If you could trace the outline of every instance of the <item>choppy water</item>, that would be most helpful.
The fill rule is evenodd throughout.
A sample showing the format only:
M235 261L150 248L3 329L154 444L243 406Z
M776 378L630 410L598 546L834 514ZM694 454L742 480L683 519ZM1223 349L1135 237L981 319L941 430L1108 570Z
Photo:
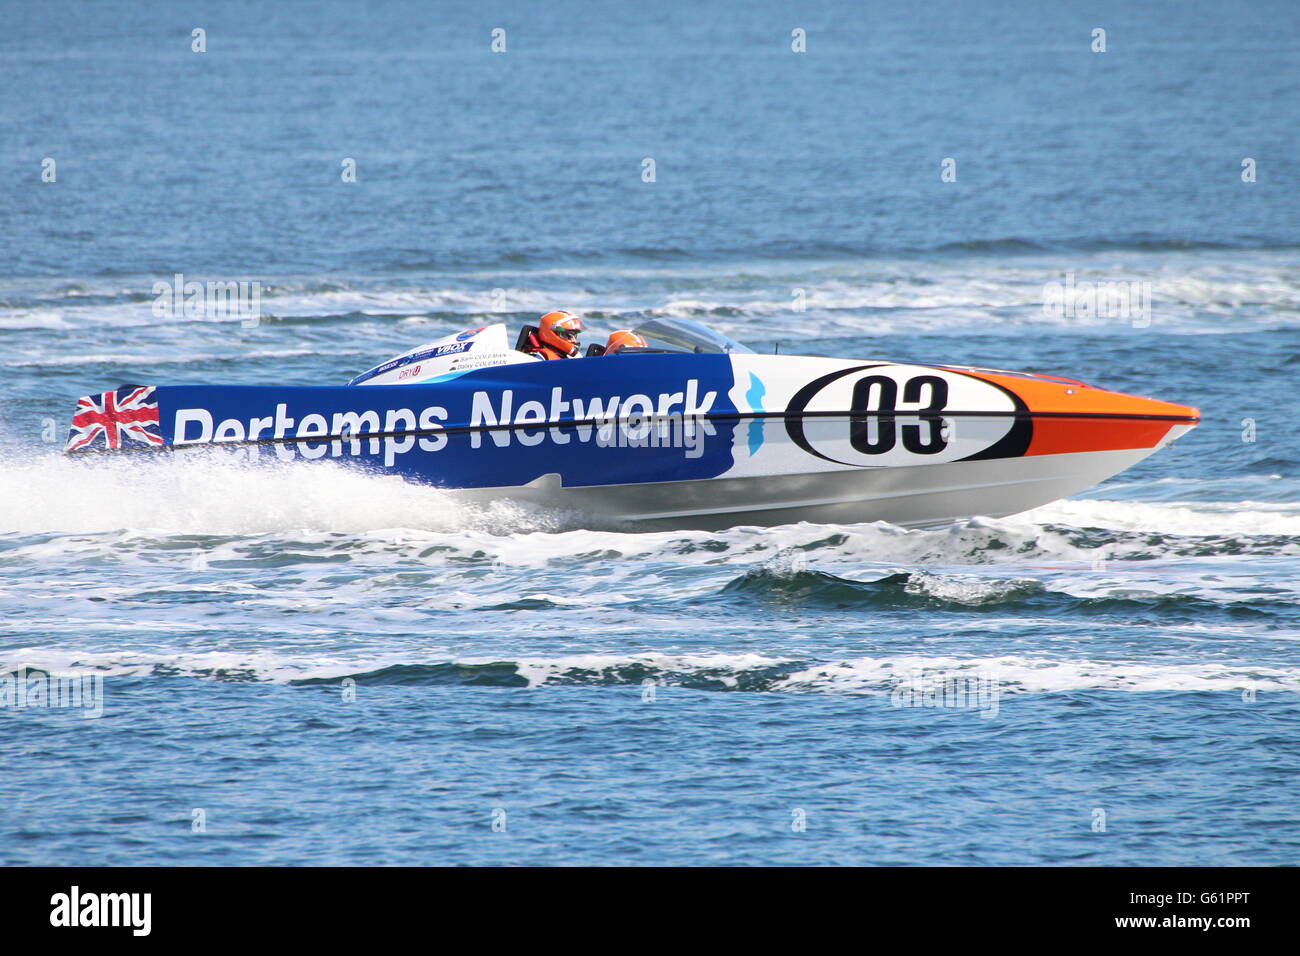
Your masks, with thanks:
M676 11L552 4L485 15L475 6L212 7L182 16L151 5L23 8L0 41L0 342L0 667L104 675L104 716L0 707L0 860L9 863L1297 863L1300 445L1289 409L1300 365L1300 201L1293 170L1300 88L1294 6L1143 5L1067 13L1008 3L789 13L773 3ZM1201 427L1106 485L1024 515L917 532L879 524L648 534L585 530L563 515L458 507L440 492L315 464L271 473L182 461L84 464L57 454L75 397L126 381L334 384L411 345L496 318L516 324L555 306L581 311L602 332L657 314L696 318L756 348L1049 371L1202 408ZM262 282L260 325L153 316L151 285L174 274ZM1152 322L1043 314L1043 286L1066 276L1150 283ZM981 691L963 707L908 706L934 679ZM508 53L490 55L488 30L508 27ZM343 156L358 158L359 183L337 181ZM1108 53L1086 52L1096 25L1108 27ZM189 53L192 27L208 29L209 53ZM809 30L809 53L788 52L794 26ZM958 182L938 182L943 156L958 158ZM43 156L58 158L58 182L39 181ZM1241 157L1259 160L1259 181L1240 181ZM658 158L658 182L640 181L642 157Z

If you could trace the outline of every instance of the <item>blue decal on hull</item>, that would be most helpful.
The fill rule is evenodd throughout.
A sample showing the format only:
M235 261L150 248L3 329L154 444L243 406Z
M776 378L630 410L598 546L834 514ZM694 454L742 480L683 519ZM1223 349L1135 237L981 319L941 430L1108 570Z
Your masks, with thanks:
M554 472L566 486L692 480L717 477L733 466L734 416L720 422L709 416L737 412L727 396L734 380L729 358L722 355L641 355L512 365L466 372L452 380L429 384L313 388L214 386L157 388L163 436L173 445L232 443L232 452L253 460L330 460L350 462L420 481L454 488L518 486Z
M762 400L766 392L765 386L755 373L750 372L750 387L745 396L752 412L763 412ZM760 449L764 441L764 422L760 419L753 419L748 426L748 452L751 457Z

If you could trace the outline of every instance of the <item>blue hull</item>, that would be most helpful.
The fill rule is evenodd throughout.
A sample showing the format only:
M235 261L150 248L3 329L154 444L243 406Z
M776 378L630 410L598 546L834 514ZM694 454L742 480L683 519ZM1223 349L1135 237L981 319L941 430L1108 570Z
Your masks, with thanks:
M727 397L734 381L731 363L726 355L647 355L608 360L516 364L461 373L431 384L323 387L160 386L153 389L160 443L126 442L123 450L217 446L244 460L337 460L448 488L521 486L545 474L559 474L564 485L595 485L708 479L730 469L737 410Z

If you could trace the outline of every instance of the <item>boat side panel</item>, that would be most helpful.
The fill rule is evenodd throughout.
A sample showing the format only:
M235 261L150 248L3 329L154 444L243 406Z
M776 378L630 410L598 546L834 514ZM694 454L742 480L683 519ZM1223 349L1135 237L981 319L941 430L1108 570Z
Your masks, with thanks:
M570 487L683 482L713 479L910 469L956 463L1157 447L1194 423L1197 410L1096 389L1071 380L1050 380L975 370L839 359L743 354L644 354L559 362L530 362L468 371L437 383L323 388L199 386L145 388L149 402L156 402L158 438L144 436L139 445L224 446L228 454L251 460L339 460L451 488L518 488L549 474ZM108 414L97 407L82 416Z
M163 438L175 446L228 444L231 455L253 460L342 460L446 487L493 487L522 485L551 472L572 485L711 479L731 469L735 410L727 401L733 374L726 355L644 356L636 358L511 365L474 371L440 384L323 388L161 387L156 390Z

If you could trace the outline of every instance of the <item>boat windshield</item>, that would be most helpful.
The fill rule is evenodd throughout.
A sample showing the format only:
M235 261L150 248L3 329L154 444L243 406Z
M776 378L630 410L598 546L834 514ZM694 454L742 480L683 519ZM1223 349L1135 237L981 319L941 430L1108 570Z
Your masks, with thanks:
M689 320L677 318L657 318L635 328L635 332L645 338L649 349L696 353L751 353L752 350L701 324Z

